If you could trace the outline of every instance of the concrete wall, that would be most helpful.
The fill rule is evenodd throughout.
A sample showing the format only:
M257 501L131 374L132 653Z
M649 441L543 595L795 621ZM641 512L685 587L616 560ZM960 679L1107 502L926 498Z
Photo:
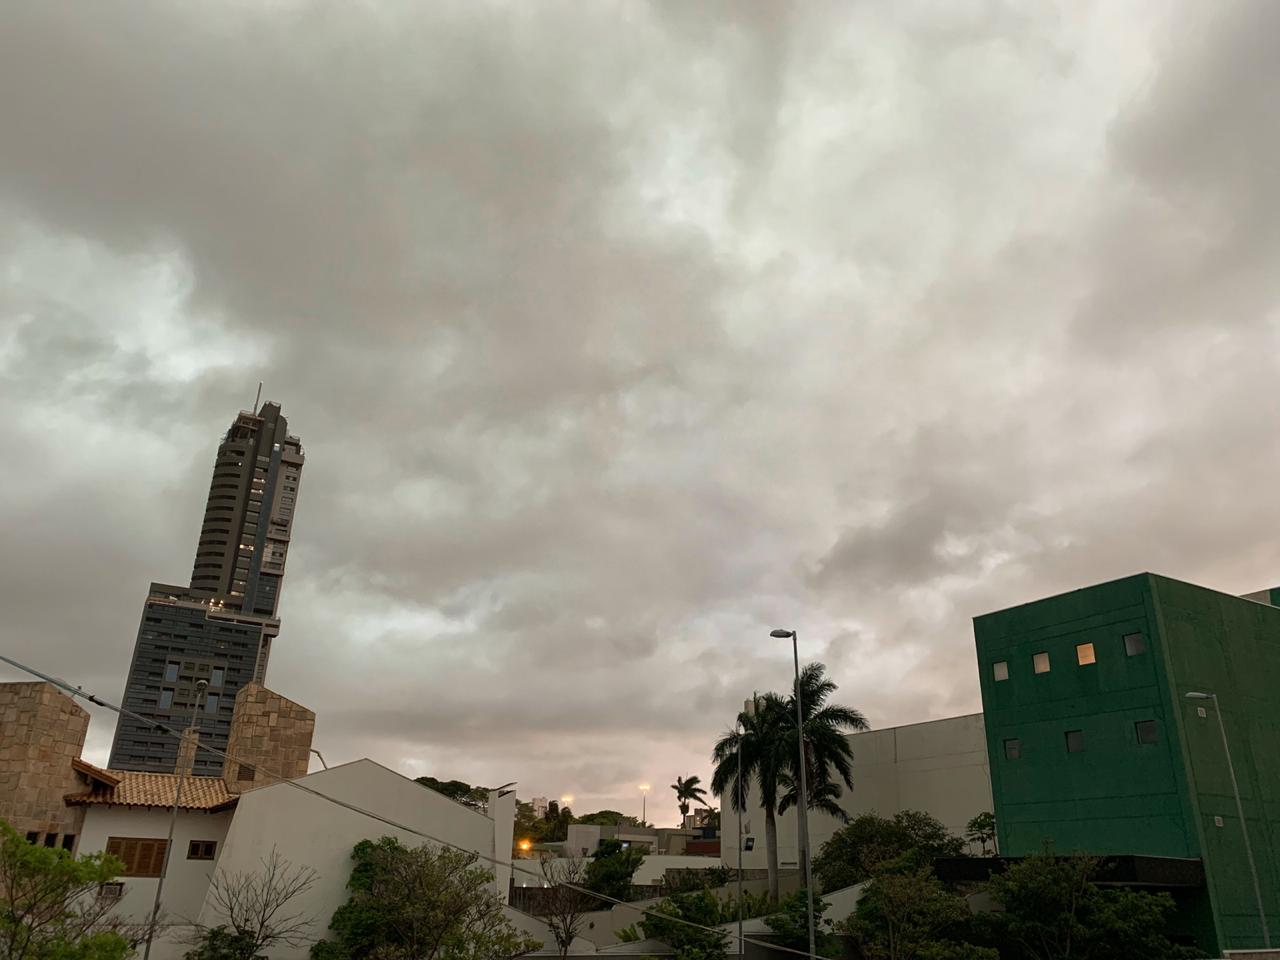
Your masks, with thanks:
M903 809L923 810L937 818L954 833L963 834L966 823L977 814L992 810L990 775L982 713L855 734L848 738L854 754L852 790L845 789L840 805L851 817L872 812L888 817ZM744 833L754 839L754 848L742 854L743 868L762 868L766 866L763 812L758 805L757 793L753 790L743 820ZM777 819L780 867L798 866L796 816L791 810ZM724 810L721 859L727 867L738 866L738 816L733 810ZM834 818L818 812L809 813L810 839L815 855L842 824Z
M187 947L178 942L185 931L186 921L194 920L200 912L213 871L220 864L226 835L232 819L232 812L179 811L162 900L162 919L169 929L164 944L153 947L153 960L179 957ZM84 824L77 852L81 854L104 851L109 837L164 839L168 834L171 812L165 808L94 805L84 808ZM121 877L125 890L117 912L135 921L144 921L151 911L158 878ZM212 840L218 843L215 860L187 860L191 840Z
M308 866L318 872L317 883L292 908L313 917L312 936L322 938L334 910L347 900L352 848L361 840L393 835L409 846L421 845L425 839L280 782L241 795L218 866L229 871L254 871L273 848L291 863ZM509 861L514 802L496 804L499 822L451 800L367 759L312 774L296 782L326 795L372 811L417 830L483 855ZM307 955L308 947L276 947L271 960L299 960ZM202 922L215 926L219 919L213 905L206 902L201 914ZM506 898L505 881L496 891ZM492 863L481 864L492 871Z
M82 831L82 810L65 806L63 796L83 789L70 763L80 756L89 721L88 714L70 698L47 682L14 682L0 684L0 816L22 835L37 833L37 842L43 842L46 835L52 834L59 846L66 835L78 836Z

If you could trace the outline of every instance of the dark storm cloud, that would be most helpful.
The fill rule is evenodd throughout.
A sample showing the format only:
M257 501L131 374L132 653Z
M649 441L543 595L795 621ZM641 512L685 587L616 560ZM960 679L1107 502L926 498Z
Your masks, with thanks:
M786 685L789 652L767 640L769 626L791 625L877 726L977 708L969 617L1048 592L1149 568L1241 592L1280 579L1280 551L1271 543L1277 285L1276 11L1264 2L1124 12L1105 4L1014 11L998 4L850 6L364 5L298 2L270 5L24 4L0 13L0 430L4 459L3 646L100 692L119 692L146 582L186 578L215 439L263 378L309 452L271 684L320 711L318 741L329 762L367 754L402 769L497 782L518 777L526 794L571 792L601 806L635 802L634 783L696 771L745 694Z

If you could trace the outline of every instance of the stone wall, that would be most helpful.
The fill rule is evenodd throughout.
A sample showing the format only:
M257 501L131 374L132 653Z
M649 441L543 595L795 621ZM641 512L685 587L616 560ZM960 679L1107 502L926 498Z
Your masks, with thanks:
M283 779L295 779L306 775L315 721L315 713L256 682L244 686L237 695L227 749L230 759L224 765L223 777L229 791L239 793Z
M81 755L90 716L69 697L47 682L0 683L0 816L22 835L37 834L36 842L45 843L47 835L54 835L54 844L61 845L63 837L80 835L84 808L65 806L63 796L85 789L70 763Z

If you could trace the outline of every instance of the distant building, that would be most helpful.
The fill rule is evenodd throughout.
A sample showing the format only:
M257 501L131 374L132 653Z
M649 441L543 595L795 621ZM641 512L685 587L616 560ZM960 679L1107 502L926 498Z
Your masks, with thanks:
M545 797L534 797L531 801L532 810L535 817L543 818L547 815L549 808L549 800Z
M205 680L209 688L203 701L205 741L219 750L225 750L234 698L244 684L264 682L272 644L279 632L278 605L304 455L299 438L288 435L288 425L277 404L267 402L255 413L241 411L219 444L189 587L152 583L145 603L122 701L125 708L144 719L119 718L110 757L110 768L159 772L172 771L177 758L177 744L172 738L156 734L148 720L185 728L196 704L196 681ZM197 758L197 773L217 776L222 762L209 753Z
M1272 605L1280 590L1242 598L1146 573L979 616L974 620L1000 851L1016 857L1042 851L1158 857L1195 862L1203 867L1204 887L1181 891L1182 916L1203 948L1217 951L1261 946L1261 924L1249 871L1242 826L1247 829L1273 934L1280 918L1280 611ZM1217 694L1244 809L1245 825L1238 816L1214 701L1187 696L1193 693Z

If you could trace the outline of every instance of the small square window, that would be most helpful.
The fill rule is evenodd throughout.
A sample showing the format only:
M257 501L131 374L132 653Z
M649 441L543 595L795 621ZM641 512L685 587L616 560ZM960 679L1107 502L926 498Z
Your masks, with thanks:
M1123 636L1124 644L1126 655L1131 657L1139 655L1145 652L1146 648L1145 637L1139 633L1134 633Z
M44 846L47 848L56 848L57 844L57 833L47 833L44 837Z
M74 846L75 838L75 834L63 834L61 846L65 851L72 851Z
M1020 759L1021 751L1020 739L1012 738L1003 740L1005 758L1009 760L1015 760Z
M31 831L26 833L26 841L30 844L36 844L39 840L40 834L36 831Z
M1076 650L1078 665L1090 665L1096 663L1096 659L1094 647L1093 643L1084 643L1076 645Z
M1135 730L1138 743L1144 745L1158 744L1158 728L1155 720L1143 720L1135 722Z
M237 780L243 782L249 782L255 780L255 768L250 765L241 763L238 768Z
M1070 730L1065 733L1067 752L1072 753L1076 753L1083 752L1084 748L1083 730Z
M1009 676L1008 661L1000 661L993 664L993 674L994 680L998 682L1008 680Z
M1037 675L1050 672L1050 661L1048 652L1039 652L1033 655L1034 670Z
M189 844L188 859L201 860L212 860L215 858L216 846L216 841L210 841L192 840Z
M1224 817L1216 815L1213 817L1215 826L1220 828L1225 826Z

